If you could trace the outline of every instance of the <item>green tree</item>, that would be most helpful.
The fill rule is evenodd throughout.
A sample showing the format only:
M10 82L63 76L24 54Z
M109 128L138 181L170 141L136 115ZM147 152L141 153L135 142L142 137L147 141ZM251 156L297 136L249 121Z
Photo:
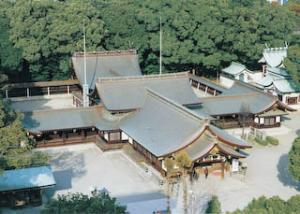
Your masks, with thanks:
M40 212L43 214L50 214L54 213L57 214L70 213L77 214L81 213L92 214L126 214L126 207L120 205L116 202L116 198L111 198L108 193L102 192L101 193L97 193L92 196L85 195L80 193L76 193L64 195L58 195L57 199L51 199L48 204L46 204L44 209Z
M9 103L0 100L0 171L8 169L25 168L23 167L39 166L48 164L48 156L40 152L35 152L33 151L26 133L22 126L22 115L14 112L10 107Z
M295 180L300 181L300 137L299 137L294 140L294 141L291 149L288 155L289 159L288 169L292 176Z
M104 40L106 33L104 23L101 19L99 11L93 5L91 1L81 1L77 0L71 1L56 1L50 0L38 1L18 0L14 5L9 14L11 29L11 38L17 48L23 49L23 58L29 63L33 81L34 80L66 79L70 77L70 56L76 51L81 51L83 48L82 40L83 36L83 27L86 26L87 50L93 50L102 49Z
M300 45L293 45L295 46L290 46L288 49L288 55L284 62L285 66L286 66L287 70L295 82L299 83L300 77Z
M291 197L288 201L285 201L276 196L269 198L264 197L264 196L257 199L253 199L243 210L237 210L233 212L229 212L232 214L253 214L251 213L267 214L271 213L276 214L280 214L284 213L287 214L291 214L298 213L299 211L300 198L299 195Z
M221 212L221 205L219 201L217 196L212 196L211 200L208 202L208 206L206 210L206 213L209 214L220 214Z

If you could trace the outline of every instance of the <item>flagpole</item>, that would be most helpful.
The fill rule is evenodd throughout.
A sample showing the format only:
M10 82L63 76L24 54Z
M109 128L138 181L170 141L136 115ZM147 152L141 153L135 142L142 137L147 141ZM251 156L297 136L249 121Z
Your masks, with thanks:
M160 19L160 51L159 66L159 72L161 76L162 73L162 31L161 20L161 16Z

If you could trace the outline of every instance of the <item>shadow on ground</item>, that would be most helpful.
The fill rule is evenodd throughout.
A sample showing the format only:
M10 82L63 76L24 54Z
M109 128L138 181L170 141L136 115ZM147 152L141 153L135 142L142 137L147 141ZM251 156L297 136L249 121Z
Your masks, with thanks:
M68 151L66 151L56 156L52 156L51 164L53 169L53 173L57 184L56 183L55 191L59 190L70 189L72 188L72 179L76 178L81 177L86 174L85 163L83 154L80 154Z
M293 180L288 170L288 154L285 154L281 156L277 165L278 173L278 177L281 182L282 182L284 186L288 186L294 188L299 191L300 191L300 183Z

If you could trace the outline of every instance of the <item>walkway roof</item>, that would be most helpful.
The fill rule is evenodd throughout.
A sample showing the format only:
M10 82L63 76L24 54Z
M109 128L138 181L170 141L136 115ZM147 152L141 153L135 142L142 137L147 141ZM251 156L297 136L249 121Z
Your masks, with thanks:
M20 190L36 188L44 188L54 186L56 183L50 167L48 166L40 166L42 167L25 168L21 169L9 170L5 170L3 174L0 177L0 192L2 192Z
M39 132L48 131L61 130L81 128L92 127L96 127L103 131L108 130L113 130L118 129L118 125L119 121L122 116L113 116L102 107L104 106L96 106L92 107L86 107L65 109L49 110L38 111L28 112L24 113L23 125L28 131L39 133Z

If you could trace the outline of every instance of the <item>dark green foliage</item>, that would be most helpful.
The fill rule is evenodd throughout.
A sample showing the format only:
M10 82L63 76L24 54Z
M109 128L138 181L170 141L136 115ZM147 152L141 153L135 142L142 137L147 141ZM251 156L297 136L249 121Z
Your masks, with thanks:
M74 51L83 51L83 29L86 25L87 50L94 50L101 49L106 32L103 22L100 17L100 13L95 8L90 1L64 1L62 2L50 0L38 1L18 0L10 11L9 15L11 27L11 39L17 47L23 49L23 58L29 63L29 67L33 80L65 79L70 77L70 57Z
M299 83L300 77L300 45L293 45L295 46L290 46L288 50L288 56L285 60L284 63L288 71L294 80L298 83Z
M298 181L300 181L300 137L299 137L294 140L293 145L290 151L288 156L289 158L289 163L288 167L289 171L294 179Z
M269 213L276 214L281 214L283 213L288 214L292 214L299 213L300 196L298 195L292 197L287 201L285 201L281 199L277 196L271 197L272 198L261 197L257 199L253 199L248 205L247 207L242 210L237 210L233 212L229 212L227 213L236 214L251 214L255 213L264 214L271 214Z
M55 1L51 0L37 1L19 0L3 6L6 15L4 24L6 30L9 17L10 31L3 31L6 42L0 43L10 50L19 50L17 51L0 51L7 54L5 64L12 70L20 65L20 52L22 55L24 67L22 72L29 68L32 80L69 79L71 66L70 57L73 52L82 50L82 34L84 22L86 27L87 49L91 51L134 48L138 49L142 70L145 74L152 73L158 73L159 67L159 17L161 17L163 36L163 72L175 72L193 69L208 76L214 76L232 61L238 61L245 64L251 69L259 69L257 61L261 56L265 43L271 46L282 46L285 40L292 44L296 44L295 35L292 34L295 28L296 16L288 7L271 6L262 0L234 0L222 1L218 0L168 1L139 0L107 1L100 0L86 1L73 0L67 1ZM8 40L7 32L11 33ZM14 62L8 59L16 59ZM292 51L291 56L295 56Z
M42 211L41 214L54 214L52 213L58 214L69 213L78 214L82 213L91 214L126 214L126 207L122 206L117 203L115 198L111 198L108 193L102 192L101 193L97 193L93 196L90 196L79 193L70 193L66 195L60 195L55 199L51 199Z
M208 206L206 210L206 213L209 214L220 214L221 212L221 205L217 197L218 196L213 196L211 200L208 202Z
M32 148L28 145L29 141L25 131L22 126L21 119L22 119L22 115L16 113L10 108L9 104L0 100L0 171L7 169L23 168L25 167L46 165L48 162L48 157L40 152L32 152L31 150Z

